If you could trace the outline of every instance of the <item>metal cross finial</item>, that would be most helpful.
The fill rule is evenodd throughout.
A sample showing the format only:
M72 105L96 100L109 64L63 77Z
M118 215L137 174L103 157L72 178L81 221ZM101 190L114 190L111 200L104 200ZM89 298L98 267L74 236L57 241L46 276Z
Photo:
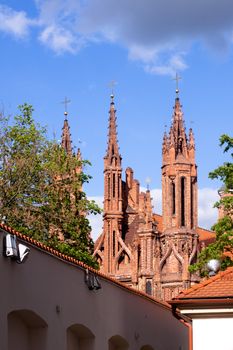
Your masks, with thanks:
M179 73L176 73L176 77L172 79L175 80L176 80L176 93L178 96L179 92L179 80L182 78L177 74Z
M64 100L65 101L60 102L63 104L64 104L65 110L64 115L67 116L68 114L67 107L68 103L72 102L70 101L72 100L68 100L66 96Z
M147 190L151 189L150 188L151 179L152 178L148 177L146 179Z
M114 88L117 84L118 83L114 80L113 80L109 82L109 86L111 90L111 98L113 102L114 96Z

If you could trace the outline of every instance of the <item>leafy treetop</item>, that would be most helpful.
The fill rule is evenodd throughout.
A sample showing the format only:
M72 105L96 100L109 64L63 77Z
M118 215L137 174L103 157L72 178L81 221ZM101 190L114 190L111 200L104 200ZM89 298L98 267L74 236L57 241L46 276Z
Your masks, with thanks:
M224 217L218 220L218 221L212 228L216 234L216 238L215 242L210 244L199 253L198 258L198 262L189 267L190 272L200 271L201 276L205 276L208 274L206 264L210 259L218 259L221 263L221 270L225 269L229 266L233 266L233 193L233 163L229 161L223 164L209 174L210 179L220 179L224 184L224 185L220 192L224 194L219 201L214 206L224 211ZM233 149L233 138L225 134L220 137L220 146L224 148L224 152L228 152ZM230 152L231 161L233 157L233 152Z
M32 116L33 110L32 105L24 104L19 107L19 114L14 117L14 121L10 124L10 119L2 114L0 116L0 214L1 220L5 220L8 225L25 234L29 235L61 252L74 257L94 267L99 267L92 255L94 245L90 235L91 228L86 216L90 213L100 213L100 208L92 201L88 200L85 193L82 189L84 184L90 180L90 176L85 174L82 169L90 162L78 160L74 155L70 155L55 141L49 141L46 136L46 129L35 122Z

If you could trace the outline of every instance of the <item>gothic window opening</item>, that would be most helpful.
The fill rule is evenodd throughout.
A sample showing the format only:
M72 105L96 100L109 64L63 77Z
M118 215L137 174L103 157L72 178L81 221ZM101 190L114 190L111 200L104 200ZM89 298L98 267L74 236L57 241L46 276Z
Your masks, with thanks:
M147 280L146 283L146 292L148 295L152 295L152 286L151 281Z
M183 176L181 179L181 226L185 226L185 179Z
M195 185L192 181L191 184L191 228L193 228L194 224L194 187Z
M115 189L116 190L115 186L115 182L116 178L115 174L113 174L113 198L115 198L115 193L116 195L115 191L116 193Z
M176 203L175 199L176 193L175 188L175 184L176 183L172 182L172 215L175 215L176 211Z
M108 198L110 198L110 177L108 174Z
M120 197L120 188L121 180L121 176L119 173L118 178L118 197Z
M115 229L113 232L113 239L112 237L113 241L112 243L113 245L113 257L115 257Z
M179 137L178 140L178 153L182 153L183 149L183 141L182 137Z
M117 265L117 269L120 270L121 266L122 265L126 265L130 263L130 259L128 255L124 250L120 255L118 259Z
M109 248L108 250L108 272L110 272L110 263L109 263L111 259L111 253ZM108 248L110 245L110 228L108 225Z
M141 268L141 249L139 245L138 247L138 268L139 272Z
M102 266L103 262L101 257L97 254L95 256L97 261L100 266Z

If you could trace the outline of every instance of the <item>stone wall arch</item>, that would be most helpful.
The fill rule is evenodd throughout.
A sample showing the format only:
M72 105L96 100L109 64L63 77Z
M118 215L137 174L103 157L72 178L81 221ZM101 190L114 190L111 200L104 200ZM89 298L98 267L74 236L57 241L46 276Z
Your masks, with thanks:
M8 314L7 318L8 328L8 350L32 350L43 350L46 348L47 336L47 323L39 315L34 312L30 310L14 310Z
M127 350L129 349L129 345L127 341L122 337L119 335L115 335L110 338L108 342L108 350Z
M85 326L81 324L74 324L67 328L67 350L93 350L94 348L94 343L95 337L91 330Z
M145 345L141 347L140 350L154 350L152 346L149 345Z

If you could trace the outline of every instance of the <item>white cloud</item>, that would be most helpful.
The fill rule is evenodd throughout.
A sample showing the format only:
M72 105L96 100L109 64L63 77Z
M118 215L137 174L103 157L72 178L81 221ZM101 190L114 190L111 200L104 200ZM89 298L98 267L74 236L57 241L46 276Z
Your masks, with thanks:
M172 56L171 56L167 62L160 63L155 60L145 66L145 70L150 73L154 74L165 75L169 75L174 77L176 72L185 70L188 67L184 60L184 53L177 53Z
M50 48L57 53L68 52L73 53L77 51L76 39L73 34L69 31L63 28L59 27L55 25L50 25L52 26L47 26L41 33L39 36L39 40L44 44Z
M15 11L9 7L2 5L0 5L0 31L10 34L18 38L22 38L28 35L29 31L29 27L33 24L34 24L34 21L28 18L26 13L23 11Z
M195 42L213 49L218 53L228 51L232 44L233 30L233 2L228 0L198 0L194 1L180 0L148 0L144 1L124 0L34 0L39 14L35 20L29 19L25 12L12 10L8 7L0 5L0 30L7 32L19 37L25 36L29 31L30 25L37 25L39 41L57 53L69 52L74 54L89 43L104 42L116 43L127 50L129 59L140 62L148 73L164 75L174 75L174 71L181 71L187 69L186 57Z
M218 199L219 201L219 196L217 191L216 189L206 188L202 188L204 189L199 189L198 194L198 210L199 222L199 226L205 228L210 229L213 224L216 223L218 215L218 210L215 208L213 208L214 204Z
M92 232L91 234L94 241L97 239L102 232L103 223L102 214L98 214L96 215L92 214L88 216L89 221L92 228ZM89 201L90 200L94 200L97 203L100 208L103 208L103 197L101 196L88 196Z
M193 1L180 0L176 1L172 0L149 0L145 1L125 0L93 0L85 2L85 6L82 8L81 15L79 22L79 30L85 35L97 34L104 40L111 40L123 46L128 50L130 59L141 61L148 72L154 74L163 74L173 75L175 70L183 70L188 67L184 60L184 55L179 54L191 47L194 42L198 42L202 44L207 44L218 52L230 46L233 29L233 3L228 0L208 0L203 1L199 0Z
M203 228L210 229L213 224L217 221L218 212L216 208L213 208L214 204L219 198L218 193L216 189L208 188L203 188L198 190L198 215L199 219L198 221L198 225ZM90 215L88 218L92 227L92 237L95 241L102 232L103 223L102 220L102 215ZM162 214L162 189L151 189L151 194L153 207L153 211L158 214ZM89 197L90 200L95 200L98 205L103 209L103 197L101 196ZM146 189L142 187L140 191L145 191Z

